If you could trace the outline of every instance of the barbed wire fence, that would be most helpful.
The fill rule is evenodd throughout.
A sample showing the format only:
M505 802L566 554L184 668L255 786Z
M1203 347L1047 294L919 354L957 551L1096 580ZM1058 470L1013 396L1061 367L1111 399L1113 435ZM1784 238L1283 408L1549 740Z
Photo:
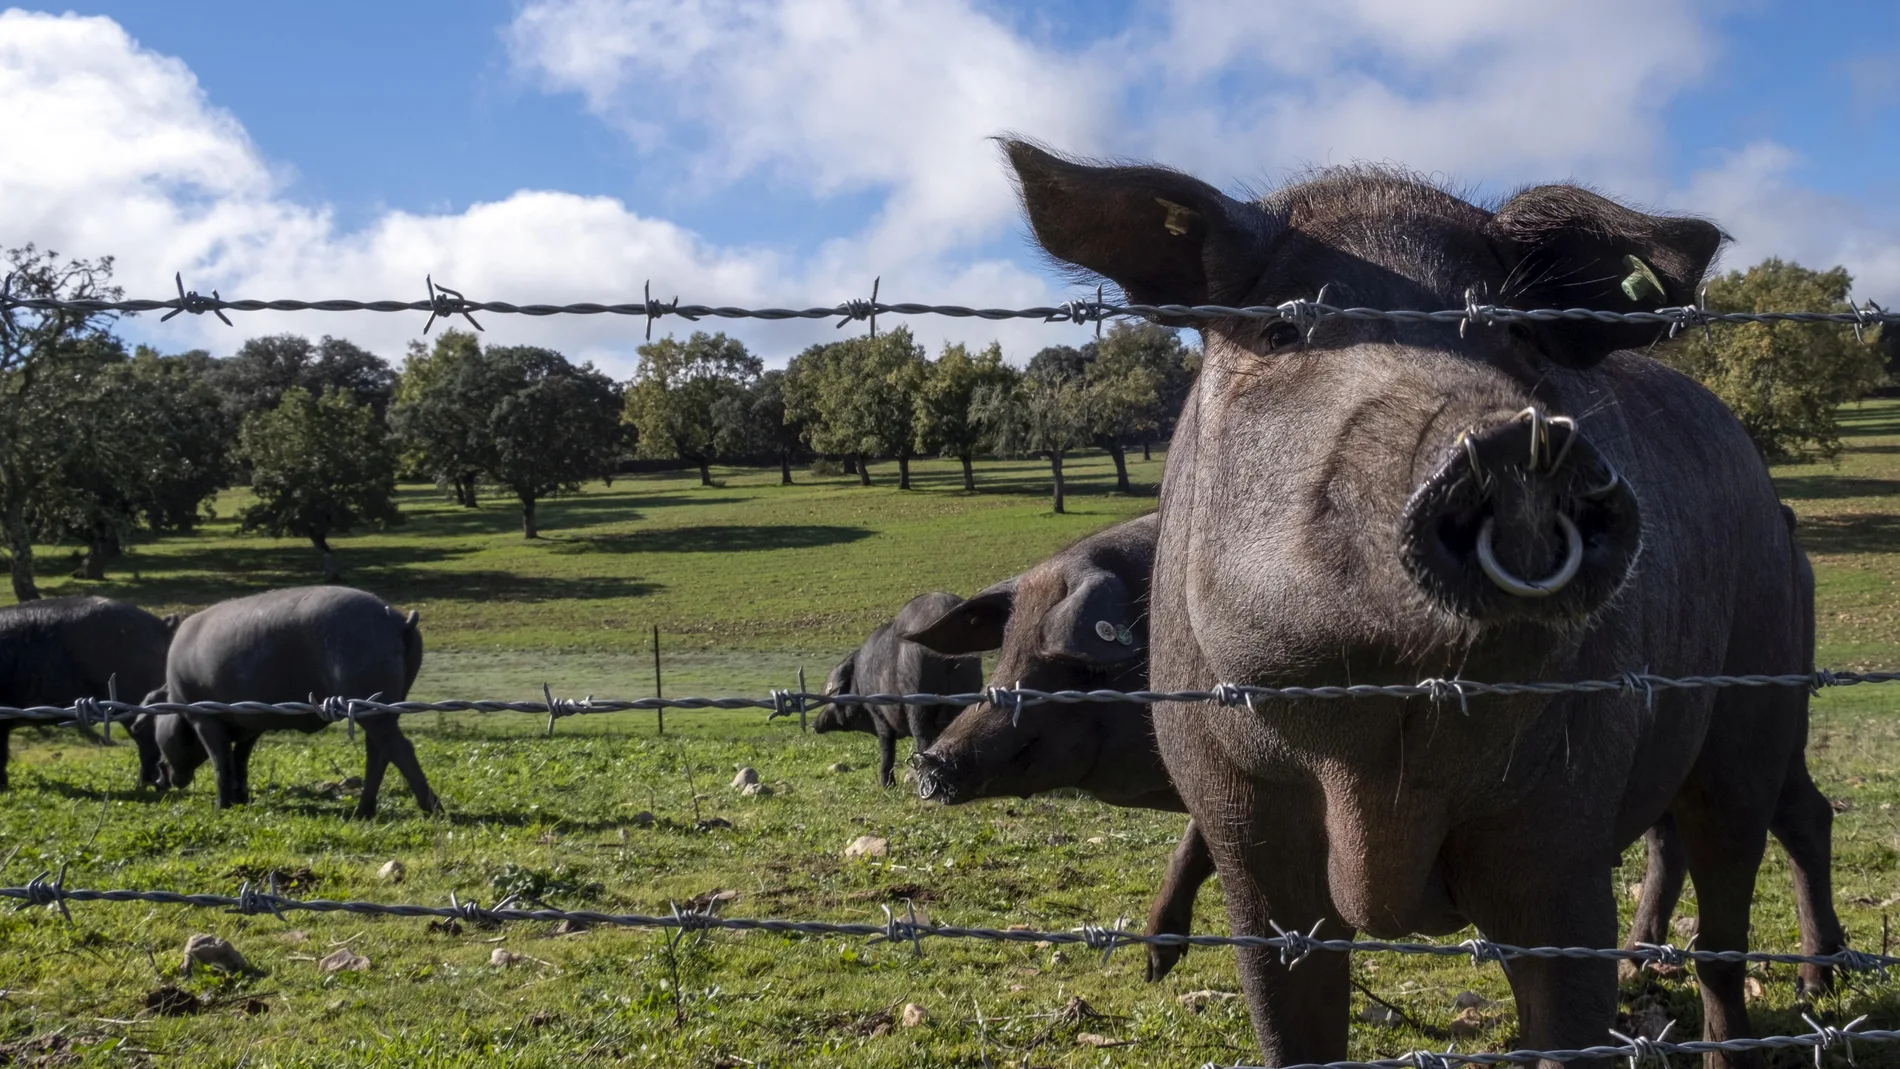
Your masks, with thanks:
M655 300L648 283L639 302L554 304L477 300L425 278L426 298L415 300L227 299L186 289L179 274L174 297L159 299L82 299L15 295L10 275L0 285L0 331L12 330L14 311L110 314L164 311L161 323L182 314L212 314L229 326L228 312L427 312L424 334L439 320L459 318L482 331L474 313L537 317L606 315L645 319L648 338L656 320L748 319L866 322L875 335L877 315L1021 320L1096 326L1114 318L1206 322L1225 320L1286 321L1311 336L1320 325L1334 320L1489 327L1517 323L1589 322L1660 326L1673 337L1682 330L1728 324L1796 323L1847 326L1864 343L1867 328L1900 325L1900 314L1867 300L1844 311L1715 312L1693 305L1624 313L1584 308L1520 309L1482 302L1472 290L1460 309L1398 310L1332 305L1316 299L1247 306L1115 303L1096 296L1051 306L1004 308L883 302L875 280L869 298L808 308L743 308ZM1823 955L1702 950L1647 943L1628 948L1524 947L1473 939L1453 944L1327 939L1274 925L1276 936L1152 934L1096 923L1062 931L943 926L920 921L912 907L901 918L885 906L885 925L716 916L716 902L655 915L556 909L519 894L489 908L451 896L447 906L287 897L272 878L264 889L243 882L236 895L66 887L64 868L17 886L0 886L0 898L70 914L69 902L133 902L219 909L246 916L303 912L451 919L486 925L528 921L553 921L685 932L727 930L858 937L910 946L920 956L926 939L969 939L1008 943L1084 946L1107 957L1122 945L1229 947L1274 951L1291 967L1314 953L1370 952L1466 958L1476 965L1524 958L1607 960L1673 966L1709 962L1824 966L1888 979L1900 957L1849 949ZM1821 670L1811 673L1667 677L1638 671L1595 681L1488 682L1430 678L1413 684L1267 687L1223 683L1204 691L1047 691L1001 687L961 694L815 694L803 688L774 690L766 697L563 699L544 688L544 701L451 700L418 703L332 697L303 703L211 702L142 704L84 698L70 706L0 707L0 719L84 726L129 722L144 714L309 715L355 727L357 717L442 712L545 714L549 733L564 716L642 710L770 710L770 720L835 703L1006 707L1018 718L1024 708L1043 704L1201 702L1256 707L1256 703L1380 698L1454 701L1467 716L1471 697L1622 693L1653 699L1656 690L1771 686L1819 689L1900 681L1900 671ZM1840 1047L1852 1063L1853 1043L1900 1042L1900 1030L1859 1030L1865 1016L1837 1028L1804 1015L1810 1034L1715 1041L1669 1041L1673 1021L1655 1037L1609 1033L1619 1043L1578 1049L1476 1053L1417 1051L1400 1058L1294 1066L1289 1069L1439 1069L1627 1057L1632 1068L1676 1054L1812 1049L1818 1069L1825 1051Z
M1179 321L1284 320L1309 331L1330 320L1488 326L1521 323L1587 322L1663 326L1671 332L1720 324L1767 323L1827 324L1850 327L1863 342L1868 327L1900 324L1900 314L1868 300L1836 312L1787 311L1717 312L1692 304L1628 313L1584 308L1520 309L1482 302L1475 290L1467 292L1464 307L1438 310L1396 310L1326 304L1321 300L1298 299L1272 305L1241 306L1120 303L1105 300L1099 287L1094 299L1071 300L1058 305L1015 308L987 308L947 304L891 303L878 300L879 279L873 283L871 296L827 306L753 308L681 303L677 297L664 301L653 298L649 282L639 302L520 303L466 298L460 291L425 280L427 297L413 300L295 299L224 299L214 290L209 297L187 288L175 275L176 297L119 299L30 296L12 293L10 276L0 287L0 324L16 310L77 312L82 314L164 312L161 323L181 314L213 314L230 326L226 312L426 312L425 333L438 321L460 317L478 330L484 329L473 313L536 317L604 315L645 319L649 338L653 323L670 316L693 323L703 319L804 320L837 319L836 327L864 321L875 334L877 316L936 316L996 321L1025 319L1082 325L1123 318L1164 319Z
M1475 938L1456 943L1331 939L1274 924L1275 936L1150 933L1125 928L1126 920L1059 930L946 926L919 919L912 905L900 916L885 906L885 924L718 916L715 901L652 915L553 908L528 895L510 895L492 908L451 895L447 906L350 900L300 899L284 895L273 872L263 888L244 881L235 895L68 887L65 869L41 873L24 885L0 887L0 899L56 910L71 920L69 902L133 902L217 909L246 916L303 912L442 919L487 926L530 921L662 930L676 934L717 930L863 938L911 947L921 957L926 939L950 939L1033 945L1082 946L1108 957L1120 946L1235 947L1275 952L1290 967L1317 953L1382 953L1468 959L1474 966L1523 959L1601 960L1678 967L1700 963L1817 965L1888 980L1900 956L1845 948L1826 954L1699 949L1644 943L1624 948L1519 946ZM1224 684L1198 691L1043 691L1026 688L996 688L960 694L827 694L775 689L769 696L561 700L545 687L543 702L455 700L423 702L330 698L301 703L209 702L142 704L87 698L65 707L0 707L0 718L85 726L127 722L143 714L301 715L354 725L356 717L436 712L546 714L549 731L564 716L640 710L770 710L769 720L828 705L859 704L990 705L1020 716L1023 707L1104 702L1213 702L1229 706L1274 701L1425 698L1436 703L1456 701L1467 716L1471 697L1621 693L1653 700L1656 690L1782 687L1824 688L1900 682L1900 670L1854 671L1821 669L1811 673L1672 677L1632 671L1614 679L1518 682L1429 679L1412 684L1270 687ZM1667 1041L1671 1024L1656 1037L1610 1033L1620 1043L1570 1050L1470 1053L1418 1051L1401 1058L1299 1067L1293 1069L1440 1069L1623 1057L1635 1063L1678 1054L1796 1049L1815 1050L1818 1069L1823 1052L1840 1046L1852 1061L1852 1043L1900 1042L1900 1031L1857 1031L1865 1016L1837 1028L1805 1017L1813 1033L1718 1041Z

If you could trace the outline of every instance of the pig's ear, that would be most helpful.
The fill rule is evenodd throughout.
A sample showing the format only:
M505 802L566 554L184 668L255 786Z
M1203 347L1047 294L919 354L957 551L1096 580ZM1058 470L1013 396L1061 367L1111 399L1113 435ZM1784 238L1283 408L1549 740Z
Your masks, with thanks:
M830 695L849 693L854 682L857 653L854 651L831 670L828 676L824 693Z
M989 587L945 612L935 620L901 636L937 653L949 656L962 656L1000 648L1011 611L1018 578L1012 577Z
M171 613L161 618L161 622L168 632L175 632L181 620L179 614L175 613Z
M1141 656L1142 648L1134 631L1138 610L1121 579L1110 572L1097 570L1072 583L1069 594L1046 614L1040 626L1044 656L1102 664L1116 664Z
M1257 281L1259 264L1278 223L1258 206L1229 198L1205 182L1173 170L1151 166L1091 166L1060 158L1025 140L1003 141L1035 239L1051 256L1117 283L1132 302L1147 304L1204 304L1219 300L1238 300Z
M405 627L411 630L419 626L419 610L411 610L407 615L405 621Z
M1581 308L1620 313L1694 304L1702 278L1727 237L1716 225L1696 218L1644 214L1574 185L1545 185L1519 192L1497 210L1491 225L1511 263L1512 287L1500 297L1516 307ZM1523 326L1550 359L1569 367L1591 367L1616 350L1647 346L1668 331L1662 325L1561 321Z

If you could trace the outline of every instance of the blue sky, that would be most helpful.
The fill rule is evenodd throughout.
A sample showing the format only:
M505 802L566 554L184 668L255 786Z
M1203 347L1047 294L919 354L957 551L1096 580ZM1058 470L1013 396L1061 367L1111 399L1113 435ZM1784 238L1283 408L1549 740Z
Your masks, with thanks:
M0 120L0 240L34 240L72 254L116 253L128 289L151 294L180 269L201 288L261 296L409 296L428 271L476 295L525 300L627 298L650 276L659 291L709 303L830 303L861 292L881 273L887 297L969 303L1045 303L1067 295L1026 248L987 134L1011 127L1082 152L1160 158L1226 187L1270 182L1305 164L1386 158L1496 193L1530 182L1575 177L1637 202L1708 214L1737 236L1731 267L1771 254L1850 266L1865 297L1900 300L1900 4L1693 3L1688 0L1604 0L1526 5L1500 0L1314 0L1005 5L953 0L881 5L863 0L570 0L291 4L90 3L64 19L18 9L0 17L0 90L22 107ZM126 332L173 350L199 344L226 352L247 334L285 328L358 337L392 358L421 327L402 318L247 317L234 332L204 321L129 321ZM489 323L497 339L547 341L626 372L638 339L625 323ZM1013 357L1066 337L1062 327L917 322L925 341L1004 339ZM734 328L775 362L829 327L745 325Z

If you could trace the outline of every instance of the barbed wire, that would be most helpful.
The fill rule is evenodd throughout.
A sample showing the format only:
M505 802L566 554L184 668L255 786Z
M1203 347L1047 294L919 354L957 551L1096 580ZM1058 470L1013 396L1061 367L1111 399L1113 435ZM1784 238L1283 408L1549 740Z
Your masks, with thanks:
M1900 312L1889 311L1870 300L1838 312L1781 311L1716 312L1695 306L1665 307L1647 311L1621 312L1582 308L1516 308L1482 303L1469 293L1465 307L1430 311L1341 306L1303 298L1272 305L1241 306L1121 303L1083 299L1050 306L999 308L879 301L875 282L871 298L806 308L718 306L655 300L649 283L640 302L517 303L498 300L476 300L425 278L427 297L415 300L291 299L228 299L187 290L176 276L177 296L160 299L115 299L27 296L0 289L0 317L16 310L97 313L167 312L161 322L182 313L215 315L229 325L225 312L302 311L428 312L425 334L437 319L461 317L480 331L475 312L540 317L563 315L603 315L645 318L649 336L654 321L670 316L693 322L703 319L810 320L837 319L837 326L869 320L874 333L877 315L938 316L996 321L1021 319L1086 324L1121 318L1192 320L1286 320L1308 331L1328 320L1379 321L1418 324L1489 325L1573 321L1667 326L1671 331L1717 324L1770 323L1830 324L1851 327L1863 341L1866 327L1900 323Z
M70 919L69 902L137 902L221 909L244 915L304 912L452 919L487 925L533 921L692 931L713 929L859 937L910 946L920 955L924 939L963 939L1023 944L1080 945L1107 955L1124 945L1251 948L1275 951L1287 965L1296 965L1315 952L1391 953L1472 960L1473 964L1521 959L1613 960L1676 966L1705 962L1828 966L1852 972L1878 972L1884 979L1900 957L1845 948L1831 954L1811 955L1767 951L1699 950L1654 943L1614 949L1579 947L1519 946L1475 938L1451 945L1380 940L1324 939L1274 924L1275 936L1241 936L1181 933L1147 933L1112 925L1087 924L1063 931L935 925L918 919L912 907L901 917L885 906L886 924L718 917L711 904L653 915L558 909L517 894L490 908L451 896L449 906L398 904L353 900L297 899L244 882L235 895L132 889L65 888L63 868L58 877L44 871L24 886L0 887L0 898L20 900L21 906L54 907ZM517 901L529 901L533 908L515 906Z
M1543 1061L1568 1062L1588 1059L1627 1058L1631 1069L1638 1069L1642 1063L1653 1061L1666 1066L1666 1056L1679 1054L1730 1053L1795 1048L1814 1049L1816 1069L1821 1069L1821 1053L1838 1045L1844 1048L1849 1064L1853 1065L1853 1042L1884 1043L1900 1040L1900 1031L1885 1030L1853 1031L1867 1019L1864 1015L1841 1027L1825 1026L1805 1014L1803 1018L1815 1031L1804 1035L1716 1040L1669 1041L1665 1038L1676 1022L1671 1021L1656 1038L1609 1033L1621 1043L1566 1050L1517 1050L1499 1053L1470 1053L1419 1051L1397 1058L1375 1060L1296 1064L1278 1069L1449 1069L1453 1066L1533 1065ZM1266 1069L1254 1064L1227 1066L1208 1063L1202 1069Z
M332 697L304 702L154 702L150 704L87 698L68 706L0 707L0 719L52 722L72 726L128 721L140 714L297 715L316 716L331 722L352 721L360 716L433 712L526 713L557 719L573 715L668 709L771 710L773 719L826 705L913 705L968 706L986 703L1014 710L1044 704L1211 702L1233 706L1269 701L1431 698L1434 702L1455 701L1467 712L1470 697L1609 693L1641 694L1652 700L1656 691L1676 689L1802 687L1815 691L1834 687L1900 682L1900 670L1855 671L1822 669L1811 673L1671 676L1632 672L1612 679L1497 683L1457 679L1428 679L1410 684L1368 684L1276 687L1221 684L1210 690L1167 691L1053 690L1001 687L959 694L912 693L826 694L795 690L773 690L768 697L658 697L634 699L563 699L548 693L543 701L466 700L404 701Z

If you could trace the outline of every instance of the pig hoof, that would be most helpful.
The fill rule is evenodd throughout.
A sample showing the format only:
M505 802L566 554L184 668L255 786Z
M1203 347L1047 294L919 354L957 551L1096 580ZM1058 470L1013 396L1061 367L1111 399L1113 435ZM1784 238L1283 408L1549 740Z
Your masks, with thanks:
M1151 983L1158 982L1167 976L1185 953L1185 947L1151 945L1148 949L1148 958L1145 976L1146 981Z

